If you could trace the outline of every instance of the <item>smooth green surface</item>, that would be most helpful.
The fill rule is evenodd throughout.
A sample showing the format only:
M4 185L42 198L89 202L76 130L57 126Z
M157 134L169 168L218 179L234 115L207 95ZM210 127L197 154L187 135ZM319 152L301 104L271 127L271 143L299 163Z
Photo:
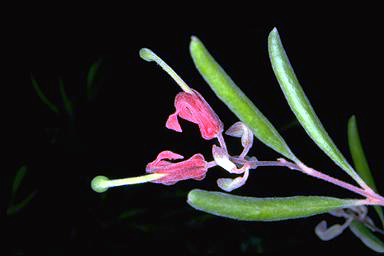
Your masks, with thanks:
M205 80L217 95L230 109L246 126L250 128L256 137L265 144L286 157L294 161L299 161L291 151L286 143L274 127L252 102L231 79L211 55L200 40L193 36L190 43L190 52L195 65L198 70Z
M368 162L365 156L358 130L356 118L357 117L353 116L349 119L347 131L348 135L348 143L354 165L356 170L369 187L370 186L376 193L377 191L373 177L369 167ZM379 206L374 206L375 210L379 216L379 217L384 227L384 217L382 208Z
M195 189L188 193L188 203L196 209L219 216L240 220L249 221L278 221L282 220L306 217L331 211L340 208L350 207L359 204L360 200L348 199L341 199L329 197L313 196L276 197L270 198L259 198L239 196L220 192L214 192Z
M338 149L324 128L313 109L300 84L295 74L281 42L277 29L275 27L270 33L268 39L268 48L270 60L276 77L281 88L282 89L290 107L305 130L312 139L332 160L349 174L353 178L362 185L361 179L352 168Z
M107 182L110 181L107 177L99 175L92 179L91 183L91 187L95 192L102 193L108 190L109 186L106 185Z
M363 224L360 222L353 220L349 227L354 234L368 247L373 250L377 252L384 253L384 242L379 239L379 238L375 236L373 232Z

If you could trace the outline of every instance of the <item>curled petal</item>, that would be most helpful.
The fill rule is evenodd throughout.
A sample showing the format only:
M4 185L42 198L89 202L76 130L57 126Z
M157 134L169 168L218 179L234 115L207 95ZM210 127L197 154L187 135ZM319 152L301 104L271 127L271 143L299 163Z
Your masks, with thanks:
M210 106L200 94L196 90L191 89L192 93L181 92L176 95L175 102L175 106L176 110L174 114L170 115L166 123L166 127L173 130L181 132L181 128L179 122L178 124L177 116L194 123L198 125L202 136L204 139L209 140L215 138L222 133L223 129L223 124L219 118Z
M235 179L227 178L221 178L217 180L217 183L219 187L223 190L227 192L230 192L244 185L249 175L249 170L246 170L243 176L237 177Z
M360 219L364 219L366 216L368 212L368 210L366 206L353 206L355 207L351 207L347 208L349 209L356 213L357 215Z
M248 146L253 144L253 134L251 130L243 123L239 121L232 125L225 133L226 134L230 136L237 137L241 138L241 142L243 147L248 147Z
M178 121L177 117L177 113L173 113L175 114L170 115L167 120L166 124L166 128L174 130L178 132L182 132L182 129Z
M239 121L239 122L234 123L233 125L229 127L225 133L227 135L235 137L242 137L242 136L244 132L243 127L243 123Z
M341 217L348 218L351 216L347 213L346 213L344 209L340 208L329 212L329 214L330 214L336 217Z
M230 161L228 153L222 148L215 145L213 145L212 152L216 164L220 166L229 172L232 172L233 170L237 170L237 168L235 164L231 161Z
M148 170L153 169L153 167L161 166L169 164L169 162L168 161L164 161L164 159L174 160L178 159L182 159L184 158L182 155L175 153L171 151L166 150L159 153L155 160L147 165L146 169Z
M337 224L334 225L328 228L327 229L327 224L324 220L322 221L316 226L315 231L316 234L321 240L326 241L330 240L338 236L339 235L349 226L353 219L351 218L349 219L347 219L345 223L343 225Z
M178 159L182 159L185 158L181 155L168 150L166 151L160 152L158 156L157 157L156 161L158 160L167 159L174 160Z
M244 148L242 153L240 154L240 158L243 159L246 155L253 144L253 134L252 132L246 125L239 121L232 125L225 133L228 135L236 137L241 137L241 143L243 147Z

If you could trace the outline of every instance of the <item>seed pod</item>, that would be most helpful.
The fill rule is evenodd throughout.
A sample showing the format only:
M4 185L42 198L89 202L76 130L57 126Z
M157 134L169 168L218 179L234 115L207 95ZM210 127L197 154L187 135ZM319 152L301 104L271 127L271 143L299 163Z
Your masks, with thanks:
M198 189L194 189L188 193L188 203L194 208L215 215L243 221L277 221L289 219L308 217L314 215L328 212L340 208L344 208L361 204L364 200L350 199L342 199L330 197L316 196L304 196L282 197L260 198L240 196L219 192L206 191Z

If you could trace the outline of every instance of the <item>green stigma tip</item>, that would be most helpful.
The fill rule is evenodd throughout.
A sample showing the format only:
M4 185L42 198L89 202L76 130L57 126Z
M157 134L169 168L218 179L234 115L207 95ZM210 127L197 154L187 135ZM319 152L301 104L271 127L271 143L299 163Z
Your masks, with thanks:
M188 93L193 94L193 92L191 88L179 77L175 71L158 56L152 51L147 48L143 48L139 50L139 54L142 59L149 62L154 61L166 72L170 75L181 88L183 90Z
M107 191L109 187L107 183L110 181L107 177L103 176L96 176L96 177L92 179L91 184L91 188L96 192L101 193Z
M140 49L139 53L140 57L146 61L151 62L149 61L154 61L154 56L156 56L150 49L146 48L141 48L143 49Z

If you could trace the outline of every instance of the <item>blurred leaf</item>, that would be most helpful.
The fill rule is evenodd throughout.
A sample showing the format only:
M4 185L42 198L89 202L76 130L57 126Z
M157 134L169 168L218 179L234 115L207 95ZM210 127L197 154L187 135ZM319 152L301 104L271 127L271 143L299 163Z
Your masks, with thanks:
M65 91L64 84L62 79L59 79L59 86L61 98L64 104L64 108L65 108L67 114L72 117L73 115L73 105L71 101L68 97Z
M38 96L42 101L44 103L49 107L49 109L57 114L59 113L59 110L57 106L48 100L48 99L41 90L37 82L33 77L31 74L31 79L33 87L35 91Z
M290 107L305 130L315 143L338 165L343 169L354 179L361 185L364 183L358 175L348 163L327 133L317 116L297 79L297 78L284 49L277 30L275 27L270 33L268 39L268 47L270 59L275 75L286 98Z
M373 176L369 167L368 162L365 156L358 130L356 118L357 117L353 116L348 120L348 127L347 131L348 135L348 141L349 147L354 164L356 170L367 184L369 186L377 193L377 188L376 188ZM381 207L376 205L374 208L378 215L381 221L384 227L384 218L383 211Z
M23 179L27 172L27 167L26 165L22 165L17 171L15 176L14 177L12 187L12 196L14 196L18 190Z
M121 220L127 219L143 213L147 210L145 209L140 209L134 208L136 209L130 209L125 211L120 214L119 214L118 218Z
M210 54L201 41L197 38L193 36L190 43L190 53L197 69L215 93L244 124L251 129L254 135L265 144L286 157L294 161L299 161L292 152L284 140L273 126L268 120L251 101L232 80Z
M296 218L302 218L331 211L340 208L344 208L358 205L362 200L348 199L342 199L330 197L314 196L275 197L269 198L260 198L239 196L220 192L214 192L195 189L188 193L188 202L193 208L219 216L225 217L238 220L251 221L277 221Z
M254 252L255 254L258 253L258 254L263 253L263 247L261 238L260 238L252 236L245 240L241 243L241 244L240 248L242 252L243 253L247 253Z
M86 81L86 90L87 96L88 98L92 98L95 94L94 82L98 71L100 67L102 62L101 59L99 59L91 65L88 71Z
M37 190L31 192L26 198L19 203L15 204L11 204L9 208L8 206L7 212L8 217L9 216L13 215L17 213L27 206L30 202L35 196L37 194Z
M363 224L361 222L354 220L352 222L349 227L355 236L356 236L368 247L376 252L383 253L384 253L384 242L374 235L372 231Z
M300 124L296 118L295 119L287 123L286 123L283 125L278 129L280 132L284 132L292 128L299 127L300 125Z

